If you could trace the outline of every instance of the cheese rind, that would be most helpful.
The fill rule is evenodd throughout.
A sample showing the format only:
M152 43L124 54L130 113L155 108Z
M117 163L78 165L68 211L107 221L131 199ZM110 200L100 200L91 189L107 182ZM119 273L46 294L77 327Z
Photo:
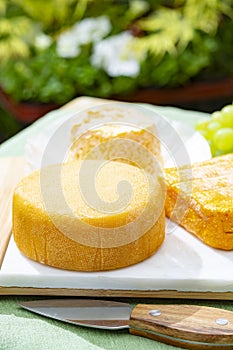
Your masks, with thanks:
M164 240L165 227L164 201L162 197L164 191L158 180L150 183L152 187L148 188L148 180L150 176L137 167L119 162L109 162L99 170L95 177L95 184L96 192L101 199L100 204L105 204L104 208L98 209L99 201L94 208L92 203L88 203L88 198L84 198L80 186L76 181L81 168L82 163L75 161L66 164L48 167L32 174L22 180L15 190L13 201L13 233L16 244L22 253L28 257L38 262L59 268L71 270L88 271L109 270L132 265L147 258L155 252ZM117 185L124 180L131 184L132 195L127 197L127 192L117 192ZM91 173L92 166L95 162L89 160L88 167ZM83 188L90 183L83 181ZM145 217L149 220L145 227Z
M179 169L175 168L165 169L165 175L167 191L165 206L167 216L171 218L188 231L192 233L209 246L225 250L233 250L233 179L232 174L233 158L233 154L221 156L205 161L193 164L191 168L186 166ZM179 199L179 205L176 204Z

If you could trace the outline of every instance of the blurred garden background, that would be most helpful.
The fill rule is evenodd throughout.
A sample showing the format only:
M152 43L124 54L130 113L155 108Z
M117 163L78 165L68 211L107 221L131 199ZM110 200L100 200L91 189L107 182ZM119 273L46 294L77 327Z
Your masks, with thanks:
M0 142L9 137L26 125L53 108L57 108L75 97L84 95L175 106L211 112L233 101L233 0L115 0L0 0Z

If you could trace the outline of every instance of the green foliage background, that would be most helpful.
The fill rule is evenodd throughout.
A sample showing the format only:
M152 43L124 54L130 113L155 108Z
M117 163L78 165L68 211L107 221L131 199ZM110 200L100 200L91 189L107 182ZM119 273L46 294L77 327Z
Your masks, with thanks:
M233 76L233 55L232 44L233 22L233 7L232 0L162 0L156 1L150 0L106 1L92 0L59 0L59 5L57 0L0 0L0 84L6 92L19 101L26 101L53 102L62 104L79 95L86 95L104 97L129 93L141 88L149 87L180 86L196 80L215 79ZM137 34L131 47L141 60L141 70L139 75L135 78L121 76L114 78L109 77L105 71L92 66L89 60L92 48L91 44L83 47L82 52L78 57L66 59L57 56L54 44L44 51L38 52L33 48L33 41L37 32L41 30L55 38L60 33L78 21L86 17L97 17L104 14L109 17L113 26L111 34L116 34L129 29Z

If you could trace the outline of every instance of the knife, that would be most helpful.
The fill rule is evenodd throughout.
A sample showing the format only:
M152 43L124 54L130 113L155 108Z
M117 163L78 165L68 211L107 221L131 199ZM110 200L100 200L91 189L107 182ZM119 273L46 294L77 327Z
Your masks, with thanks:
M41 315L80 326L111 330L129 329L130 334L138 335L179 347L190 349L233 349L233 312L221 309L209 307L193 305L171 305L139 304L132 308L130 304L113 301L86 299L49 299L23 302L19 305L25 309Z

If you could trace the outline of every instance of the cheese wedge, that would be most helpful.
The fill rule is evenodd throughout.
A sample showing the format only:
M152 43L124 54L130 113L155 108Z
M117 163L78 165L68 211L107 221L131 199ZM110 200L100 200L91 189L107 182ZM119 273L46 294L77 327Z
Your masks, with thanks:
M115 161L104 163L90 160L90 161L75 161L48 167L29 175L20 182L15 190L13 200L13 231L14 239L20 251L28 257L40 263L67 270L94 271L115 269L131 265L146 259L156 251L164 240L165 228L164 197L166 193L160 177L155 178L141 169L135 166Z
M208 245L212 247L227 250L233 250L233 175L232 171L233 167L233 153L228 155L220 156L204 162L196 163L190 168L186 166L179 169L175 168L165 169L165 176L167 188L166 205L165 203L166 215L182 226L188 231L192 233Z
M93 108L93 109L84 111L78 115L77 119L71 130L71 140L72 144L67 156L67 160L80 159L95 159L118 160L132 164L148 159L149 164L151 158L146 155L150 152L157 160L161 165L163 164L161 154L160 142L156 132L156 128L152 119L143 114L140 110L127 108L121 104L116 103L108 105Z

